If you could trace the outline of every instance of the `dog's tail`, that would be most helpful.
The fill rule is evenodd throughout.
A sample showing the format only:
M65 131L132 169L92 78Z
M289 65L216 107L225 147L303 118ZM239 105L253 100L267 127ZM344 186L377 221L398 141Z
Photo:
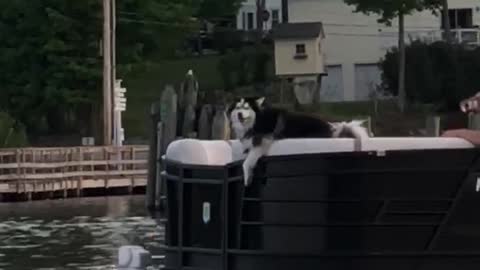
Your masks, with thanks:
M349 137L362 140L365 139L369 138L373 136L363 125L365 121L359 120L355 120L350 122L332 123L333 135L333 137L339 138L343 137L343 138L347 137L348 138Z

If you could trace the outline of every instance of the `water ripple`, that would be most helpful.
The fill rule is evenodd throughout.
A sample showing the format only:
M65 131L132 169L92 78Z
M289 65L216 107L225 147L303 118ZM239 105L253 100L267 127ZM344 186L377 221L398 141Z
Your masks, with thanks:
M143 196L129 197L95 198L13 204L5 204L0 211L0 251L0 269L33 269L37 270L58 269L115 269L116 258L118 249L121 245L141 245L148 249L159 246L163 242L164 231L143 209L144 203Z

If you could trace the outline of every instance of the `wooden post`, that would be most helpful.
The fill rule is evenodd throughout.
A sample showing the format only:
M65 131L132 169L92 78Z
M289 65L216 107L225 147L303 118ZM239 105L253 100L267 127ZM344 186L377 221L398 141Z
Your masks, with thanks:
M66 166L63 166L62 169L62 179L63 193L63 197L64 199L67 198L67 180L65 176L65 173L69 171L68 170ZM69 150L67 149L65 150L63 150L63 162L68 162L69 160Z
M53 193L52 186L51 182L52 180L48 178L42 180L46 182L47 197L48 199L52 199L53 197ZM45 151L44 161L47 162L51 162L51 152L47 151ZM50 173L54 173L55 171L52 169L48 169L49 174Z
M154 209L155 205L155 200L154 196L155 188L156 167L157 163L156 162L157 138L158 134L157 130L157 126L160 121L160 117L159 106L156 104L152 104L150 110L150 118L152 127L151 129L149 146L148 169L148 174L146 190L145 205L147 209Z
M177 112L178 127L180 132L179 134L183 137L192 137L192 132L194 124L191 123L195 121L195 109L197 105L198 95L198 82L195 77L192 70L189 70L185 76L184 80L181 84L180 88L178 92L177 98L179 106ZM193 114L193 121L191 120Z
M185 138L190 138L195 137L194 132L194 128L196 117L194 108L192 105L188 105L185 110L183 124L182 132L182 136Z
M161 121L157 123L156 133L157 131L156 141L154 145L157 148L150 148L150 155L154 155L154 166L150 166L150 170L155 170L153 171L149 171L149 178L147 183L146 196L146 205L148 209L156 209L157 194L159 194L159 189L161 188L159 182L159 171L161 171L159 159L163 154L163 135L164 131L163 128L163 124Z
M212 106L210 105L204 105L201 111L199 121L198 134L198 138L202 140L210 140L212 136L211 131L212 133Z
M366 121L367 125L367 130L369 134L369 136L373 137L374 135L372 128L372 120L371 116L368 116Z
M83 164L82 166L83 158L83 152L81 147L79 147L78 150L78 157L79 165L77 169L81 174L83 171ZM81 196L82 190L82 185L83 177L80 173L79 179L78 177L77 182L76 196L79 197Z
M182 87L184 91L185 96L184 105L186 107L190 105L194 107L197 105L198 95L198 91L199 87L198 82L195 77L192 70L189 70L189 71L186 76L185 80L182 85Z
M129 190L129 195L131 195L133 194L133 190L135 185L135 178L133 175L131 178L131 182ZM131 150L131 160L134 161L136 160L135 153L135 147L132 146L130 150ZM127 167L131 170L135 170L135 164L131 164L131 166L125 166Z
M163 139L164 145L162 149L166 149L169 143L175 140L177 131L177 96L172 86L166 86L166 87L162 94L160 108L160 119L164 126L164 137Z
M480 114L469 114L468 120L469 118L468 128L474 130L480 130Z
M107 161L106 168L106 172L104 180L104 184L105 192L107 192L108 186L108 181L110 169L110 165ZM104 160L108 161L110 158L110 156L107 148L105 147L103 147L104 155Z
M157 128L157 138L156 161L156 169L154 186L155 186L154 190L155 190L154 198L155 206L159 209L163 209L163 203L162 199L161 199L165 192L166 182L165 184L161 176L162 170L162 165L161 161L162 157L166 150L162 148L165 146L163 142L162 143L164 130L162 122L159 122Z
M428 116L426 122L426 135L432 137L436 137L440 136L440 132L441 118L438 116Z
M229 140L230 136L228 120L225 113L225 108L222 106L218 106L213 120L212 129L212 139L215 140Z

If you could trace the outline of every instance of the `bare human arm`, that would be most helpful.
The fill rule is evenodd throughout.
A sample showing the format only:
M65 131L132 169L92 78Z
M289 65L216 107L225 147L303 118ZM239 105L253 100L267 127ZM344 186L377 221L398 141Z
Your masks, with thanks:
M442 137L459 138L466 140L475 145L480 145L480 131L464 129L459 129L455 130L448 130L442 134Z
M463 129L457 129L455 130L448 130L442 134L442 137L446 137L461 138L466 140L470 142L475 145L480 146L480 131L475 130ZM460 109L465 113L476 113L480 112L480 91L474 96L464 100L460 102Z

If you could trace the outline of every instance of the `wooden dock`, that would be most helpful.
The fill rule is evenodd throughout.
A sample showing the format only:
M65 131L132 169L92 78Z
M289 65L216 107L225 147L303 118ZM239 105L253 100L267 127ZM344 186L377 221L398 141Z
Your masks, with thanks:
M2 200L27 200L58 197L78 197L94 192L106 194L113 190L123 189L125 193L133 193L136 188L145 188L147 182L149 146L135 145L133 146L111 147L82 147L60 148L32 148L10 149L0 149L0 196Z

